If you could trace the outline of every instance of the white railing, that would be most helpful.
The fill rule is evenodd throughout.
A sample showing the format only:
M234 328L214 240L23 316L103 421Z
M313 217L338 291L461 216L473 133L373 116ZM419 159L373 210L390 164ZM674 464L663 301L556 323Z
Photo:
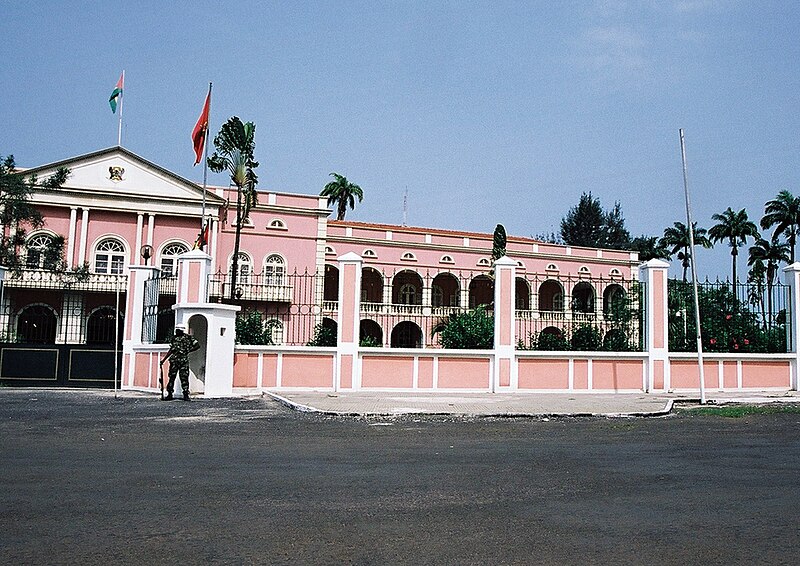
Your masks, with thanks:
M115 292L118 288L122 292L127 291L127 276L122 274L105 274L65 272L55 272L44 270L23 269L18 275L12 274L6 278L4 284L10 288L59 289L104 292Z

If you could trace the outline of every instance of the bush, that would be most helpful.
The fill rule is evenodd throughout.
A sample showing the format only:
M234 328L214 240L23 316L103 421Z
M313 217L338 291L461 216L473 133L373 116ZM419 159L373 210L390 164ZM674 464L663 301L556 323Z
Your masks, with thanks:
M326 326L321 323L315 326L315 333L313 339L307 343L307 346L320 347L335 347L337 344L337 336L336 329L331 327Z
M595 327L584 324L575 329L572 334L571 343L572 349L578 351L596 351L600 350L601 342L601 337L600 333Z
M279 323L273 319L264 324L261 313L255 310L249 310L245 312L237 314L235 325L236 337L236 343L243 345L274 345L272 338L272 330Z
M538 335L535 345L535 349L542 351L568 351L570 348L569 343L561 333L543 332Z
M434 334L439 334L439 341L443 348L460 349L492 349L494 341L494 319L487 314L485 306L481 306L469 311L449 316L447 321L440 325L434 330Z

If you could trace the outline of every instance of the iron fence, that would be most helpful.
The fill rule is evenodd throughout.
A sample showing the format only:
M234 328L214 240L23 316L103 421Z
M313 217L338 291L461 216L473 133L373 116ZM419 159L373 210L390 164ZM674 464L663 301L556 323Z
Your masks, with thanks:
M698 285L698 300L700 308L702 345L705 352L757 352L780 353L787 351L787 327L796 322L792 320L789 296L789 287L780 283L758 285L749 283L712 282L706 281ZM668 280L669 351L687 352L697 350L695 314L692 283L679 280Z

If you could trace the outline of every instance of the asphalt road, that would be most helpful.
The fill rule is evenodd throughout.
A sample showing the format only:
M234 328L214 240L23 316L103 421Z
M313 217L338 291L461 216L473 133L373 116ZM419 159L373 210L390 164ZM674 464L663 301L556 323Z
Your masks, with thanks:
M762 415L736 419L683 415L646 419L464 419L404 417L388 419L326 418L292 412L266 399L162 403L150 397L115 398L104 392L1 389L0 394L0 559L4 564L350 564L797 564L800 547L800 414Z

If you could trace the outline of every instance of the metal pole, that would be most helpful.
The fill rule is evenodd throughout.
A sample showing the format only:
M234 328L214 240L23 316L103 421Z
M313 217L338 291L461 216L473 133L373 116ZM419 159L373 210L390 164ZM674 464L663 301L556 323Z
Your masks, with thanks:
M120 96L120 108L118 126L118 146L122 147L121 146L122 125L123 115L123 105L125 94L125 72L123 69L122 74L122 83L123 87Z
M119 314L120 292L119 288L120 280L118 276L116 284L115 316L114 352L114 392L115 400L117 397L117 380L119 376L118 361L118 349L119 327Z
M204 138L204 162L203 185L202 215L201 222L201 238L202 244L200 250L205 251L206 244L205 239L206 207L207 175L208 168L207 164L208 160L208 137L211 112L211 98L212 82L209 82L209 92L208 90L209 108L208 117L205 128L206 130Z
M688 179L684 135L683 129L679 129L682 160L687 223L687 229L689 234L690 252L690 258L692 277L696 332L697 347L701 404L706 404L704 376L703 355L700 320L698 287L697 280L695 247L694 240L690 201L688 186Z

